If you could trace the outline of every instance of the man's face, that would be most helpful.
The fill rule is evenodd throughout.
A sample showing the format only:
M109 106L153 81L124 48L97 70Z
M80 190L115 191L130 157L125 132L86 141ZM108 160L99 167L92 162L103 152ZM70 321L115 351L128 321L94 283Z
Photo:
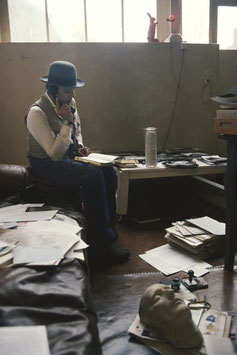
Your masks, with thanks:
M65 88L59 87L57 96L61 104L65 104L69 105L70 104L72 99L74 96L74 88Z
M196 325L192 322L192 315L190 310L179 296L169 285L155 284L146 289L141 300L139 310L139 315L142 322L151 327L155 334L162 334L167 341L174 346L180 348L186 348L199 347L202 343L202 336L200 331Z
M172 322L180 316L190 312L185 303L174 291L171 287L167 285L156 284L149 287L145 292L143 299L143 306L141 310L145 317L145 319L149 320L148 324L153 327L155 327L159 324Z
M164 321L169 322L167 321L172 321L182 313L187 311L190 312L185 303L179 296L169 285L161 287L156 287L151 291L150 306L150 310L153 321L157 320L158 317Z

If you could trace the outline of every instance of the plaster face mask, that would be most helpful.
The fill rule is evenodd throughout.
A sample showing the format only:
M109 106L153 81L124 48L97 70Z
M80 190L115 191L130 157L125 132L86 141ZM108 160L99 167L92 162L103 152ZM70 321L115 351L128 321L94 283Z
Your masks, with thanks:
M139 310L139 315L142 322L151 327L155 334L161 333L163 336L169 343L178 348L188 348L197 347L202 345L202 336L198 328L192 320L191 312L185 303L173 289L169 285L155 284L146 289L141 299Z

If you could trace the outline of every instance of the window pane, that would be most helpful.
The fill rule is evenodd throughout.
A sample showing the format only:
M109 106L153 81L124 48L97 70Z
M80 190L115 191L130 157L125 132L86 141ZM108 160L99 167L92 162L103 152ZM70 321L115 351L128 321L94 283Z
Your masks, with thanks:
M125 42L147 42L148 30L150 22L147 12L151 13L151 16L155 18L157 17L156 0L148 0L144 1L132 0L124 0L124 38Z
M11 41L14 42L36 42L47 41L46 28L45 5L45 0L8 0L9 16L10 25Z
M237 6L218 6L218 19L217 38L217 42L219 45L221 50L222 49L237 49Z
M186 41L190 43L209 43L209 0L182 0L182 35L183 41Z
M121 16L121 0L86 0L87 8L87 23L88 41L93 42L120 42L122 39Z
M84 10L84 0L69 0L65 1L53 0L47 0L48 7L49 27L49 40L52 42L85 42L85 33Z

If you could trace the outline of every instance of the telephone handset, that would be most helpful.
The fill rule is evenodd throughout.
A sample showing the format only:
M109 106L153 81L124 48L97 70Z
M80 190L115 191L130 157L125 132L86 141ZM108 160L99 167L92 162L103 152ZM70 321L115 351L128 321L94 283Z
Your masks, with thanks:
M48 93L50 94L54 101L55 103L56 99L58 92L58 88L57 86L51 85L48 89ZM74 112L76 111L74 107L70 105L70 109L72 114L76 113Z
M74 107L70 105L70 109L72 114L74 114L76 110L75 109Z
M55 103L58 92L58 87L53 85L51 85L50 87L49 85L48 91L47 89L49 95L51 96Z

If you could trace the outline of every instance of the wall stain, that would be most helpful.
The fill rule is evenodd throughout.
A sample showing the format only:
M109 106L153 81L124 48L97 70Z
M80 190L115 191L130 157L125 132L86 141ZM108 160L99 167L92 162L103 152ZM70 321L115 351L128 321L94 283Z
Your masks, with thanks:
M29 56L20 56L21 61L23 62L31 59L31 57Z

